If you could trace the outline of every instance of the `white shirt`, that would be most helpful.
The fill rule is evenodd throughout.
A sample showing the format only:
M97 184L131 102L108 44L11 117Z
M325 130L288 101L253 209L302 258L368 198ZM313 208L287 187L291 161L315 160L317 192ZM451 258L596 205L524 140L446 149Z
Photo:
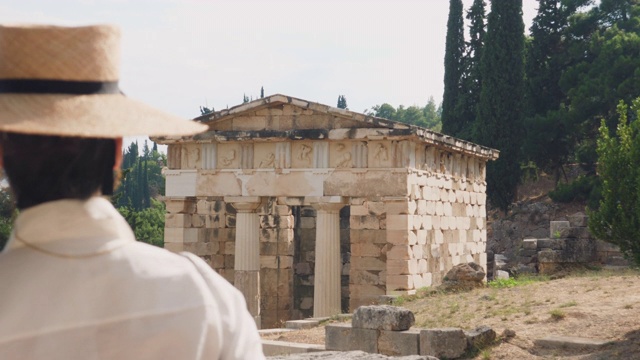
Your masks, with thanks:
M241 293L214 271L201 259L193 255L180 255L136 241L127 223L106 199L94 197L86 201L64 200L45 203L22 211L15 222L14 231L0 259L0 359L264 359L259 336Z

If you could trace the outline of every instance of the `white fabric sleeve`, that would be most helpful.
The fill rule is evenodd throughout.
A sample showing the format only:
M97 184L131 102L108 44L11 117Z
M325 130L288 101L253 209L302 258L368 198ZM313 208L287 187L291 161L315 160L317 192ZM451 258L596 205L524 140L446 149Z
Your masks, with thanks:
M213 316L218 316L221 321L223 334L222 339L221 360L259 359L265 359L262 349L261 340L255 322L248 311L244 297L241 292L215 271L201 258L191 253L183 252L179 255L187 257L194 265L205 281L218 305L220 313ZM204 354L208 353L205 348Z

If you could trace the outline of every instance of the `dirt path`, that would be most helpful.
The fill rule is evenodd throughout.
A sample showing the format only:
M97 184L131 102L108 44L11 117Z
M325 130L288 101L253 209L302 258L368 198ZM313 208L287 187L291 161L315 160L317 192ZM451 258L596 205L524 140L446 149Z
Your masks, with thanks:
M500 335L506 328L516 331L516 338L504 339L474 358L479 359L640 359L640 273L635 271L613 272L601 271L584 273L561 279L539 282L508 288L485 288L458 294L434 294L421 299L405 302L399 305L412 310L416 316L416 327L456 327L471 329L481 325L489 325ZM607 340L613 342L598 352L581 353L535 348L533 341L548 335L574 336ZM309 330L292 332L274 336L269 339L318 344L324 344L324 329L319 327Z

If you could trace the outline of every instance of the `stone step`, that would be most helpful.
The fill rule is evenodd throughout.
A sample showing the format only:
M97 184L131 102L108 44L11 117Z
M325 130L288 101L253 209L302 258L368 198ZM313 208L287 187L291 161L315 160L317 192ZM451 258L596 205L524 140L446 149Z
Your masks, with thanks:
M292 320L286 321L285 326L288 329L309 329L318 326L321 322L329 319L329 317L321 317L317 318L311 318L299 320Z
M610 341L598 339L583 338L579 337L553 335L540 339L534 340L534 344L539 347L562 349L585 349L596 350L610 343Z
M267 356L284 355L325 351L325 345L309 344L297 343L281 341L269 340L262 340L262 346L264 355Z

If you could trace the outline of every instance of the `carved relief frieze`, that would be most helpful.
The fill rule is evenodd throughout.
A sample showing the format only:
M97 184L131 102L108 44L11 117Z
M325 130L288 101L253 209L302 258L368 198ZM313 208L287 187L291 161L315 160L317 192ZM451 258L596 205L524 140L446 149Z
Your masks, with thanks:
M478 167L476 178L476 182L479 183L484 183L486 178L486 161L478 160L477 159Z
M181 169L196 169L199 167L201 160L201 149L200 145L196 144L186 144L182 146L182 151L181 156L182 154Z
M242 154L242 149L240 144L234 143L223 143L217 145L217 168L224 169L240 169L240 162Z
M452 165L452 174L454 178L458 179L462 177L462 156L460 153L456 153L451 157Z
M392 167L392 163L391 141L370 141L368 144L369 149L368 154L369 159L368 163L369 167L374 168L388 168Z
M437 151L435 147L429 146L428 145L425 149L425 164L424 169L428 171L429 173L433 173L437 172L438 166L437 168L436 161Z
M339 143L332 143L330 146L330 166L336 168L349 168L353 167L353 157L351 143L341 142Z
M253 168L260 169L272 169L276 167L276 145L273 143L254 143L254 151Z
M471 157L467 157L467 176L466 174L467 181L471 181L469 182L475 181L475 158Z
M314 159L314 146L312 142L294 142L291 146L291 168L312 168Z

